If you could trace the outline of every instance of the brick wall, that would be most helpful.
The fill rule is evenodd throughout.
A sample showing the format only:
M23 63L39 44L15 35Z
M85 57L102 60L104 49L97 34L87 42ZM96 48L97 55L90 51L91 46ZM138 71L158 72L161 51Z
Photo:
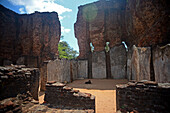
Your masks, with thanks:
M169 113L170 111L169 105L170 101L170 83L162 83L156 84L158 83L150 81L146 81L138 82L132 81L127 84L121 85L117 85L116 88L116 92L117 110L119 110L123 112L133 111L134 110L139 112L140 113Z
M0 67L0 100L11 97L15 97L17 94L22 93L27 93L25 92L30 91L32 95L35 100L38 100L38 96L39 82L39 70L36 68L26 68L23 66L9 66L7 67Z
M64 84L57 82L58 83L53 82L55 83L50 83L46 85L45 100L44 98L45 102L46 102L52 106L56 108L63 109L78 109L80 110L91 109L95 111L95 97L93 95L86 93L82 93L77 90L73 90L72 88L67 86Z

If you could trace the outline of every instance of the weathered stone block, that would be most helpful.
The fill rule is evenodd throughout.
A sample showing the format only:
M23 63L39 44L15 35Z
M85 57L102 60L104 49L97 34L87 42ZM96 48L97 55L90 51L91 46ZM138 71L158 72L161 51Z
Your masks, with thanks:
M131 75L132 80L138 80L136 81L143 80L150 80L150 70L151 54L151 48L149 47L139 47L133 46L133 51L132 55L131 64L132 68L131 66L132 72L131 70L132 74L131 72L132 75Z
M70 70L71 82L74 80L76 80L78 75L78 61L74 60L71 60L70 63Z
M153 53L153 59L154 69L155 77L155 81L160 82L170 82L170 44L166 45L162 47L156 46L158 47L154 48Z
M100 51L102 52L93 52L92 55L92 74L93 78L106 78L106 56L104 51Z
M78 70L78 74L77 78L87 78L88 76L88 61L86 60L78 60L78 68L77 72Z
M58 60L50 61L47 65L47 80L50 81L64 82L65 81L70 82L70 61L65 59L60 60L56 59Z
M122 45L118 46L116 46L110 49L110 53L111 69L111 75L113 79L125 79L126 73L126 50L124 46Z

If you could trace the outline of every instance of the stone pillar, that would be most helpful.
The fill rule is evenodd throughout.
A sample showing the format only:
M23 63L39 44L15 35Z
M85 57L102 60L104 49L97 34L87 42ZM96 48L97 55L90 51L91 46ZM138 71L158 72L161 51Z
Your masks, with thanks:
M112 78L111 75L111 67L110 56L110 52L105 52L106 56L106 75L107 77L105 78L110 79Z
M94 78L91 76L93 76L92 72L93 74L92 69L92 52L89 52L88 61L88 78L90 79Z

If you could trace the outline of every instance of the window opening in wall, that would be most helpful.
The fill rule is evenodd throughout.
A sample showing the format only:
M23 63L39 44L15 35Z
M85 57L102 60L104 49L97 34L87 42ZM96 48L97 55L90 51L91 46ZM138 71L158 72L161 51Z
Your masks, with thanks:
M108 52L109 52L110 48L109 46L110 42L106 42L105 51Z
M90 45L91 51L92 53L94 51L94 47L91 41Z
M126 41L122 41L123 44L126 49L126 51L128 51L128 47L126 43L124 42Z

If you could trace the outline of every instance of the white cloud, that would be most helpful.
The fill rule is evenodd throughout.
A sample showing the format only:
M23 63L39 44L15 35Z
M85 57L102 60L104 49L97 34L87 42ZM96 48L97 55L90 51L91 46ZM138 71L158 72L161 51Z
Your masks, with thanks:
M34 11L45 12L50 12L54 11L58 13L61 20L63 17L61 15L62 13L67 12L71 12L72 10L68 8L66 8L63 6L56 3L55 4L55 0L7 0L10 2L14 5L18 5L26 7L25 8L26 13L30 14L31 13L36 12ZM20 10L21 14L23 11L20 7L21 11Z
M70 29L66 29L62 26L61 25L61 30L62 34L64 33L68 33L72 30Z
M21 14L24 14L25 13L24 8L20 8L19 10Z

